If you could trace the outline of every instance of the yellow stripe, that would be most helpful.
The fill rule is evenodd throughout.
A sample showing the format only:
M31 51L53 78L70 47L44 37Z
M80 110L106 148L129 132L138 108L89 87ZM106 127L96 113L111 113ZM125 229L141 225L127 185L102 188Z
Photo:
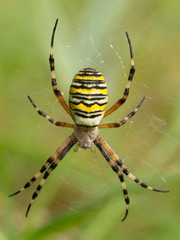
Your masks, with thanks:
M107 105L100 106L96 104L92 105L94 106L88 107L81 103L81 104L76 105L72 103L71 103L69 104L71 109L75 110L78 109L89 112L97 110L101 110L104 111L105 110Z
M90 89L83 89L79 88L81 89L75 89L77 88L70 87L70 93L76 93L80 92L78 93L93 94L99 93L102 94L107 94L107 88L105 89L98 89L94 88Z
M102 76L96 77L98 76L94 76L88 75L90 76L83 76L77 75L73 78L75 79L88 80L101 80L105 81L104 77Z

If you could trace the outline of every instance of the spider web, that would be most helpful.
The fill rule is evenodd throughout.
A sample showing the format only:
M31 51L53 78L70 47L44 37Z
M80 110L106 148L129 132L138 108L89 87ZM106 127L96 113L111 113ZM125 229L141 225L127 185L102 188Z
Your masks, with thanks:
M0 35L3 59L0 64L1 70L1 94L2 106L1 133L5 143L6 155L8 164L16 169L12 174L14 178L21 174L16 183L19 187L34 174L59 145L71 134L71 129L57 129L36 114L25 96L30 95L40 109L55 119L67 122L71 122L70 118L59 105L53 94L50 83L50 73L48 63L48 59L50 44L50 39L56 16L60 18L55 37L54 51L57 82L67 101L69 88L74 75L82 68L91 67L99 70L104 75L107 82L109 93L109 108L122 96L128 77L130 66L130 57L128 43L124 31L128 31L132 44L134 55L136 71L127 102L118 110L110 116L102 122L118 122L133 110L145 95L148 97L137 114L120 129L113 129L101 130L101 134L117 153L129 170L138 177L151 185L152 178L156 179L159 186L163 185L166 180L166 173L163 169L169 166L163 152L163 141L171 142L177 146L177 140L171 132L169 125L172 121L171 114L180 101L175 91L179 85L179 77L172 72L179 53L170 51L169 44L177 35L177 30L171 28L165 29L161 27L161 33L156 25L159 19L165 18L161 7L165 7L164 1L154 6L150 1L141 1L140 7L144 9L144 13L140 14L133 2L112 0L110 4L107 0L79 2L81 8L69 1L63 1L60 5L55 1L59 12L54 7L48 15L49 3L42 9L41 18L31 4L24 4L13 1L7 1L4 5L9 15L14 14L5 24L5 28L1 28ZM77 205L97 199L111 191L112 187L121 193L118 179L98 151L94 153L89 150L80 149L77 153L70 151L58 168L48 180L39 197L44 205L47 200L43 200L43 196L51 201L50 207L52 211L51 215L59 209L63 211L67 209L77 212ZM24 210L24 202L28 202L31 195L27 191L20 199L19 207L22 214ZM128 187L136 191L136 187L126 179ZM46 193L46 188L55 197L54 201ZM55 182L60 191L50 188ZM173 25L172 16L167 17ZM12 158L15 153L16 164ZM7 30L7 26L12 26L11 30ZM31 192L36 188L32 185ZM22 22L22 17L27 20ZM67 196L62 199L62 194ZM113 8L114 4L118 8ZM9 49L5 54L5 49ZM21 165L24 170L20 170ZM123 197L119 201L123 202Z

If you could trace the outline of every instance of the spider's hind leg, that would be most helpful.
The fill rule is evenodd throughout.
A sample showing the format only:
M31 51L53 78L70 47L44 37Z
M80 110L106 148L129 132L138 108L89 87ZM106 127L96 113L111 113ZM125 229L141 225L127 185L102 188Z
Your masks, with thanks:
M106 142L102 137L98 135L97 140L98 138L98 140L106 150L107 152L110 156L116 163L121 169L123 172L125 174L132 180L142 187L146 188L153 191L167 193L165 192L169 192L169 190L160 190L152 187L143 182L127 170L127 169L124 165L122 161L113 150Z
M45 173L37 188L36 187L36 191L33 193L32 198L28 206L26 213L26 217L27 217L32 204L37 197L39 193L47 178L52 171L53 170L56 168L60 161L60 159L55 160L53 163L52 162L48 169Z
M46 170L42 179L40 182L40 183L36 189L37 190L33 193L32 198L27 209L26 214L26 218L28 215L28 213L30 209L32 204L37 197L45 182L52 171L56 168L59 163L65 156L74 145L77 141L76 136L75 138L74 132L72 135L68 137L65 141L56 151L56 156L54 160L50 165L48 169Z
M37 180L40 176L48 167L54 160L56 157L56 153L54 153L46 162L36 174L23 186L25 187L23 187L19 190L14 193L9 195L9 197L16 195L28 188Z
M107 152L106 150L101 144L98 140L97 138L94 142L94 143L100 151L107 161L109 165L110 165L112 169L117 175L118 176L121 183L122 188L124 196L124 199L126 203L126 210L125 215L122 220L123 221L125 220L128 214L130 200L128 194L127 188L125 183L123 174L121 172L118 167L112 160L110 156Z
M30 208L34 200L38 195L41 189L47 178L51 172L51 171L55 169L55 168L58 164L64 157L68 152L74 145L77 141L76 136L75 138L74 132L72 135L68 137L65 141L51 156L42 167L33 177L30 181L25 184L23 188L22 188L16 192L8 196L10 197L15 195L21 192L32 185L39 176L44 172L46 172L45 173L41 181L33 195L26 213L26 217L27 216Z
M67 144L68 140L70 137L63 143L65 144L63 144L50 156L46 162L41 168L30 180L30 181L27 182L21 189L14 193L8 196L10 197L18 194L28 188L39 178L41 174L45 172L50 165L51 164L52 164L57 157L58 157L62 150ZM74 137L74 134L73 135ZM71 137L72 139L72 136Z

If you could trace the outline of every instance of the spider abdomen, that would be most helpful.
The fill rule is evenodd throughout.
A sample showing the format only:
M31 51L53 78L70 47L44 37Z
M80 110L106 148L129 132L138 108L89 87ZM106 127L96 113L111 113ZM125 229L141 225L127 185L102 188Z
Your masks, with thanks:
M97 70L89 68L86 68L79 71L75 76L70 87L69 100L69 105L72 117L76 125L83 126L98 126L101 121L104 115L107 105L108 97L107 86L104 78L101 73Z

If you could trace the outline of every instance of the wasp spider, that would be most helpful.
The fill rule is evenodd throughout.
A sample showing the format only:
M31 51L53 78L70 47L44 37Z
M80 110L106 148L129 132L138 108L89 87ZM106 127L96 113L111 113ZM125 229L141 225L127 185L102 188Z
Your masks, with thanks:
M60 127L67 127L72 128L75 130L56 151L52 154L41 168L21 189L10 196L13 196L21 192L31 186L40 176L43 172L44 175L32 197L26 212L26 218L31 206L51 172L53 171L68 152L77 142L77 147L86 148L91 148L93 143L96 145L112 169L117 175L120 180L126 204L126 210L125 215L122 221L126 219L128 212L130 199L129 201L128 193L124 179L123 173L129 177L132 180L142 187L158 192L169 192L167 191L159 190L149 186L136 177L127 170L122 161L118 156L102 137L99 134L99 128L115 128L120 127L126 123L128 119L134 116L145 100L145 96L133 111L127 115L124 119L117 123L100 124L103 118L108 116L124 104L129 94L129 89L134 75L135 69L132 49L130 40L127 31L126 34L130 50L131 64L130 72L123 96L110 108L106 110L108 99L108 93L105 80L102 74L97 70L90 68L85 68L79 71L75 76L70 87L69 100L69 108L66 103L61 92L57 87L55 72L55 69L53 53L53 45L55 32L58 22L57 18L53 31L51 41L50 55L49 59L52 81L52 88L57 98L67 113L72 117L74 124L58 121L56 121L40 110L29 96L28 97L31 103L37 112L53 124Z

